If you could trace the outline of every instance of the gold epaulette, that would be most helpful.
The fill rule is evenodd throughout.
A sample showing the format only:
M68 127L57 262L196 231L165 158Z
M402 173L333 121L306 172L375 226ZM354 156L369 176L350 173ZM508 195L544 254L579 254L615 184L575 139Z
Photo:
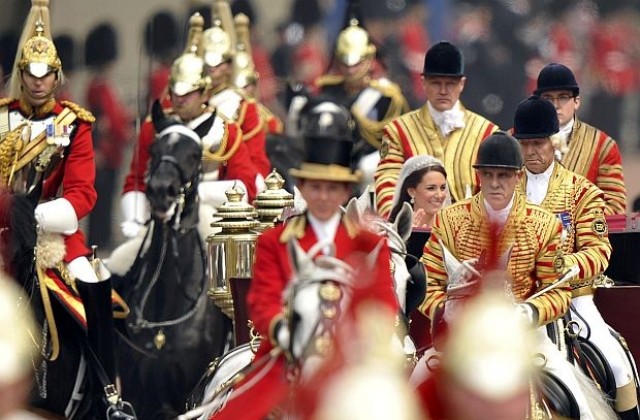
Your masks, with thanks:
M80 120L90 123L95 122L95 118L92 113L79 105L73 102L69 101L61 101L60 103L74 112Z
M305 215L301 215L288 219L284 228L279 238L280 243L288 243L290 239L294 238L299 239L303 237L305 231L307 220Z
M318 87L337 85L338 85L344 82L344 77L339 75L327 74L329 75L325 75L321 76L315 80L314 84Z
M4 106L9 104L14 101L16 100L13 98L5 97L7 98L1 98L0 101L0 106Z

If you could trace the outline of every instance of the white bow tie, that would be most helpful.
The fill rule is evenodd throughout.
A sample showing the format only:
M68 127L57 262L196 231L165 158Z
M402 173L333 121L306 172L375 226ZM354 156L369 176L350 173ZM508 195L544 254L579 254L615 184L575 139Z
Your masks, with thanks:
M457 105L450 110L443 111L441 112L434 109L429 102L429 109L436 126L437 124L445 137L454 130L465 127L464 118L464 112L459 109Z

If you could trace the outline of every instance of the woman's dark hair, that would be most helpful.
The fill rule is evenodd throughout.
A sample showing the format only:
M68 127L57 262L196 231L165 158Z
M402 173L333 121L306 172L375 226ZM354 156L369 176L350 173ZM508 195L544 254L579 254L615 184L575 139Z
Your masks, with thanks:
M389 222L393 223L399 212L402 208L404 202L410 202L411 197L409 196L408 189L411 188L416 188L426 173L433 171L439 172L444 175L445 179L447 178L446 170L441 165L430 165L415 171L408 176L400 187L400 193L398 202L395 204L390 213Z

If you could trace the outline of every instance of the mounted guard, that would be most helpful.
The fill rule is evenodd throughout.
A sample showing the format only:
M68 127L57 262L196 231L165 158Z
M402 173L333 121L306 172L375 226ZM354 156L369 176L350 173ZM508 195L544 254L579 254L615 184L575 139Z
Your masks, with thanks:
M35 366L37 382L33 405L70 418L86 415L81 412L82 394L72 387L74 396L64 395L69 379L69 368L56 368L65 357L62 342L75 336L75 346L88 340L88 348L81 349L91 368L100 365L105 377L99 377L96 370L89 370L95 384L107 382L112 386L117 376L113 346L113 314L109 273L88 259L91 253L79 228L79 221L90 213L96 201L94 185L95 167L92 134L93 115L75 103L56 100L55 94L65 81L61 63L51 37L48 0L34 0L20 39L11 79L10 97L0 100L0 185L18 200L27 200L27 204L13 217L25 219L20 229L29 229L29 223L35 218L33 228L37 233L37 249L35 260L27 258L24 265L7 267L29 292L40 294L42 306L34 309L43 314L44 340L41 348L42 360ZM85 368L73 371L76 387L84 381ZM14 232L13 240L24 241L26 237L16 237ZM88 391L92 397L100 398L95 392ZM92 351L98 357L96 362L90 355ZM69 328L67 318L74 320ZM94 404L94 411L101 404Z

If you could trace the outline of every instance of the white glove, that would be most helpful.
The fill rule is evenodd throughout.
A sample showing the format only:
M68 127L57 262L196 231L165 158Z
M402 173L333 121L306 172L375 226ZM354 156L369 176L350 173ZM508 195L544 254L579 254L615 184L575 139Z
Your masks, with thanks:
M532 305L525 303L516 304L515 310L516 312L516 316L520 317L524 323L528 325L532 325L536 323L534 313L534 309Z
M121 226L122 233L127 238L133 238L137 236L145 223L150 218L149 205L145 194L139 191L131 191L123 194L121 201L121 208L123 219Z
M76 213L70 202L64 198L58 198L51 201L45 202L37 205L34 211L34 215L40 231L70 235L74 233L78 230L78 221Z
M140 233L144 226L144 225L138 223L133 221L129 222L123 222L120 224L122 233L125 237L129 239L137 237Z
M479 259L475 258L469 260L463 261L457 269L449 276L449 280L447 286L447 297L451 299L468 296L471 291L470 286L476 283L473 278L477 273L474 269Z

